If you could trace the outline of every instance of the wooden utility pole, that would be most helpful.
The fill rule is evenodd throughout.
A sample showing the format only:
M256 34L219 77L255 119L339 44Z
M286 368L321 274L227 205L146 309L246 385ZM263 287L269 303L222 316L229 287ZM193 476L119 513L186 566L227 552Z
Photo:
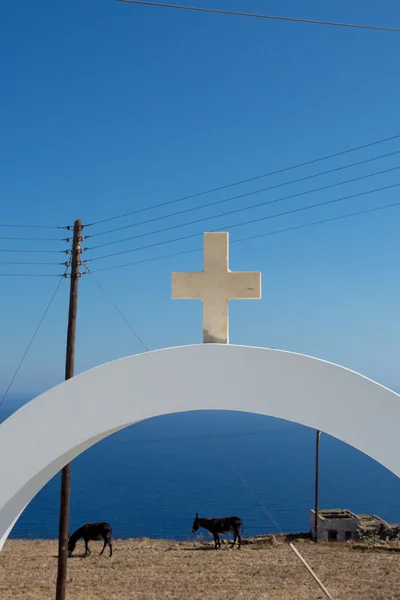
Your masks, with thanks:
M316 467L315 476L315 502L314 513L315 511L314 520L314 528L315 542L318 543L318 517L319 495L319 448L320 436L321 432L317 429L316 436L316 460L315 469Z
M75 343L78 300L78 283L80 275L79 270L81 263L81 233L83 228L81 220L76 220L74 224L71 257L70 294L66 354L65 380L71 379L74 375ZM70 463L62 469L61 478L61 488L59 530L58 566L56 594L56 600L66 600L66 582L68 550L68 526L70 503Z

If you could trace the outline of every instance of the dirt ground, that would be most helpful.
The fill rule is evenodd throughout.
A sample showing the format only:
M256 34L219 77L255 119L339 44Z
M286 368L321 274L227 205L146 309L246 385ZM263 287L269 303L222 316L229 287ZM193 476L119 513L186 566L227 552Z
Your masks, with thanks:
M108 548L103 556L98 556L103 544L91 541L92 554L86 558L76 556L68 560L68 600L157 600L165 598L197 600L207 598L215 600L238 598L249 600L321 600L327 598L286 543L281 540L247 543L239 550L229 548L226 543L218 552L208 543L183 543L142 539L114 541L114 556L108 559ZM314 544L310 541L298 540L295 545L316 572L335 600L373 600L400 599L400 552L389 552L353 549L347 544ZM0 600L53 600L55 596L57 541L12 540L7 542L0 556ZM78 554L84 553L82 540L75 549Z

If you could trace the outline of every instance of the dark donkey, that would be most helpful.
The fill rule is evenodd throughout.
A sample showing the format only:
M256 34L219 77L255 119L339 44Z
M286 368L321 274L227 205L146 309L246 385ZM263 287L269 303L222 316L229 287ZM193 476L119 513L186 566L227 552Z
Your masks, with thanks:
M236 540L238 540L238 549L241 545L242 538L239 532L240 526L243 534L244 529L242 520L236 516L221 518L213 518L209 519L205 518L200 518L196 512L196 517L192 526L192 532L195 533L201 526L213 534L216 549L220 548L221 542L219 534L226 533L233 533L234 539L232 547L235 545Z
M103 550L99 553L102 555L108 544L110 552L109 556L112 557L112 528L108 522L96 522L94 523L87 523L75 531L68 539L68 550L69 556L71 556L79 539L83 538L85 543L85 552L84 557L91 553L88 544L89 540L94 541L104 540Z

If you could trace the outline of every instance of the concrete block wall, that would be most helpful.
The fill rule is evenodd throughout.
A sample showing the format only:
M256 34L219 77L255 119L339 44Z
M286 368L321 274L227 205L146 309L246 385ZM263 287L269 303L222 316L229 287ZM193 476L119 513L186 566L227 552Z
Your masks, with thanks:
M324 510L322 511L318 511L318 541L346 541L350 539L354 539L360 522L357 516L349 511L340 511L334 510L330 511ZM310 510L310 531L313 539L315 539L315 510ZM346 516L343 516L343 512L345 512Z

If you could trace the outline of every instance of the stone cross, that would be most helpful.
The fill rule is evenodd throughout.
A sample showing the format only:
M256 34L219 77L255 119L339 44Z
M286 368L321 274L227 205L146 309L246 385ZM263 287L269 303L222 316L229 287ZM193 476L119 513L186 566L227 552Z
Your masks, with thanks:
M177 299L201 299L203 303L203 342L227 344L229 339L228 322L228 301L235 299L261 299L261 272L231 272L229 268L229 240L227 232L204 233L204 269L200 272L172 273L172 298Z

